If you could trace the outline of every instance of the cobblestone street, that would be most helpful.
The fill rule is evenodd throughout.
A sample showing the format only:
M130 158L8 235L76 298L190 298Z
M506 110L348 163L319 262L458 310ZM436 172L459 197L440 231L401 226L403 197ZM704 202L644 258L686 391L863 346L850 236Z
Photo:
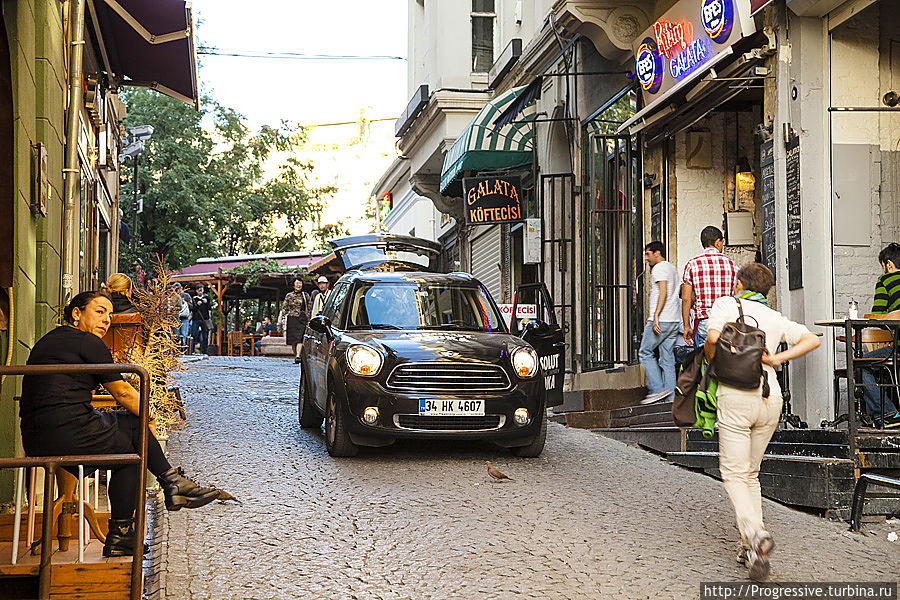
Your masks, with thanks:
M735 561L737 533L731 508L719 481L672 466L659 457L588 432L551 424L545 453L538 459L520 459L488 444L403 442L389 448L365 449L354 459L332 459L325 451L322 433L301 430L297 422L297 369L290 361L264 358L213 358L188 365L178 380L189 415L187 425L169 439L169 458L198 480L225 488L243 501L243 506L219 504L162 515L162 581L169 599L381 598L542 599L609 598L697 598L700 581L740 581L745 571ZM846 526L764 501L765 518L778 546L773 557L773 581L897 580L900 546L879 536L850 535ZM490 460L515 481L492 485L483 461Z

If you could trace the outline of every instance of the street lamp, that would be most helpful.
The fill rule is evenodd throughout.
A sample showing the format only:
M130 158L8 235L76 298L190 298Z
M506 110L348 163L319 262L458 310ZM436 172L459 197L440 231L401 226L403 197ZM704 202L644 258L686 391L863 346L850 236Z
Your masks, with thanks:
M151 125L146 125L129 128L129 135L126 139L126 145L119 156L119 160L122 164L126 159L131 158L133 162L134 169L133 178L133 201L132 224L132 248L136 247L137 237L137 216L140 211L138 209L138 173L139 157L144 149L144 143L149 140L153 133L154 129Z

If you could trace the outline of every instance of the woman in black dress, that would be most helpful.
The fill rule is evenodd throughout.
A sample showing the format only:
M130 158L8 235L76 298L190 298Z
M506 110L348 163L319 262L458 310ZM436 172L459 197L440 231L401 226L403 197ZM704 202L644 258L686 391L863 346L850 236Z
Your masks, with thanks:
M140 394L118 374L90 375L58 375L24 376L20 409L22 441L27 456L138 453L140 423L139 416ZM108 294L90 290L76 295L65 308L64 317L67 324L50 331L36 343L29 356L28 364L108 364L114 361L102 338L110 326L113 305ZM109 529L103 551L104 556L133 555L135 498L139 477L139 464L114 467L108 490L111 506ZM170 466L155 436L151 435L148 441L147 467L160 483L168 511L200 507L216 499L220 492L214 488L203 488L183 476L180 470ZM99 412L91 406L92 391L102 384L127 411ZM154 426L151 415L151 433Z
M132 281L127 275L120 273L115 273L110 275L106 283L101 286L104 292L109 294L112 302L114 314L123 313L129 313L138 312L133 303L133 285Z
M286 295L284 301L284 310L286 314L286 343L291 346L295 356L295 364L300 363L299 352L309 319L310 303L310 296L302 290L304 282L299 277L295 277L292 283L293 290Z

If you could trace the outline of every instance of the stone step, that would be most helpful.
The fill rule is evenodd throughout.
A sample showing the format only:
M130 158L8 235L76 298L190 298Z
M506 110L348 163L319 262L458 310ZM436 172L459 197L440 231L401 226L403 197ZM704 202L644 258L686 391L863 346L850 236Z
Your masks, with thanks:
M599 428L592 431L606 437L630 444L635 444L641 447L661 453L677 452L683 448L683 440L685 431L673 425L668 426L621 428Z
M609 411L582 411L580 412L565 413L565 424L570 427L586 429L605 428L610 426L610 422Z
M646 388L638 388L606 389L587 389L564 392L563 404L554 408L556 413L609 410L636 405L646 396Z

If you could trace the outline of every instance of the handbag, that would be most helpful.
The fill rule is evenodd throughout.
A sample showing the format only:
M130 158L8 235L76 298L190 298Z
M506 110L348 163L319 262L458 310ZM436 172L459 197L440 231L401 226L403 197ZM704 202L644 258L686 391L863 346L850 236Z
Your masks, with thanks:
M748 325L747 318L743 313L741 300L736 298L739 314L738 321L725 323L716 344L716 349L711 366L710 375L725 385L744 390L757 390L762 383L763 388L762 395L767 398L770 392L767 378L763 370L762 357L766 350L766 333L758 327L758 321L751 317L757 326Z

